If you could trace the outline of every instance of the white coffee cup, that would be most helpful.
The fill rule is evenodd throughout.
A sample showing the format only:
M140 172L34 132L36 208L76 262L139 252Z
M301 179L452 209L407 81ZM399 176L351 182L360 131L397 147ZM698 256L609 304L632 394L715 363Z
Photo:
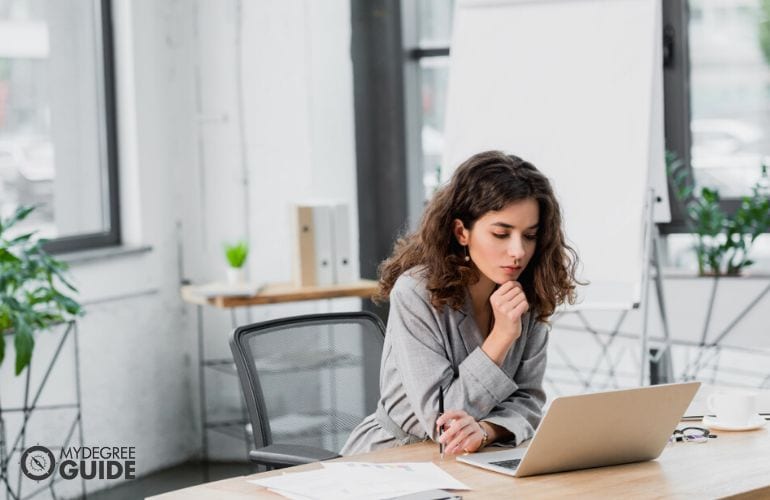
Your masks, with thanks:
M721 391L708 396L707 403L710 412L714 414L721 423L738 427L748 425L752 418L757 415L756 404L756 393L745 391L735 391L725 392Z

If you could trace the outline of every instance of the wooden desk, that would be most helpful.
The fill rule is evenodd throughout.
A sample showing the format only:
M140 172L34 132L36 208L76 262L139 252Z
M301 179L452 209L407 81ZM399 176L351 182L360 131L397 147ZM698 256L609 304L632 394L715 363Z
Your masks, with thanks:
M205 297L195 293L196 286L192 285L180 288L183 301L198 305L209 305L221 308L229 308L299 301L349 297L371 298L377 291L377 281L371 280L360 280L352 283L324 286L300 287L290 284L268 284L256 295L249 297Z
M659 458L653 461L523 478L514 478L456 462L453 458L440 460L436 444L422 443L341 459L345 461L395 462L404 461L432 461L473 490L460 492L464 499L510 498L514 497L561 498L566 497L615 498L710 498L732 496L748 499L770 498L770 425L759 430L744 432L715 432L719 437L704 444L682 443L668 445ZM320 468L319 463L214 482L163 494L153 498L165 500L180 500L284 498L245 481L250 478ZM686 421L682 426L694 424Z

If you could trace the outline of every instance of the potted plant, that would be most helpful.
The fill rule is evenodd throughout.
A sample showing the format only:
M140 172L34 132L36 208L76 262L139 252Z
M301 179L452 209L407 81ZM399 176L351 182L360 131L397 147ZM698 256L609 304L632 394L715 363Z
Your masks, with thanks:
M244 265L249 251L248 243L244 241L240 241L234 244L225 244L225 255L229 266L226 271L228 284L233 285L243 284L245 281Z
M35 231L14 235L13 227L29 215L36 207L18 207L14 214L7 218L0 217L0 363L4 360L6 336L13 335L16 354L15 365L15 372L17 376L29 365L34 347L34 332L46 329L52 326L72 319L82 313L82 307L66 291L77 292L74 286L65 278L66 264L50 256L42 247L45 240L33 238Z
M751 247L758 236L770 229L770 197L766 189L768 178L767 167L763 164L761 179L752 187L752 195L742 197L740 206L733 215L727 214L720 206L720 195L717 189L706 187L696 188L689 169L672 152L667 152L666 157L667 170L672 182L676 197L683 206L687 215L687 224L696 236L695 250L700 275L719 275L736 276L741 274L742 270L754 264L749 257Z

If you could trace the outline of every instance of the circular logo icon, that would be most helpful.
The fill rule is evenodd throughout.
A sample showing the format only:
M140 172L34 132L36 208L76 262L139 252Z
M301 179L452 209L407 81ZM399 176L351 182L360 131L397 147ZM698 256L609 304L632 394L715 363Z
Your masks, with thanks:
M21 468L23 473L29 478L36 481L40 481L49 477L53 474L55 467L55 458L52 452L44 446L37 445L26 449L21 456Z

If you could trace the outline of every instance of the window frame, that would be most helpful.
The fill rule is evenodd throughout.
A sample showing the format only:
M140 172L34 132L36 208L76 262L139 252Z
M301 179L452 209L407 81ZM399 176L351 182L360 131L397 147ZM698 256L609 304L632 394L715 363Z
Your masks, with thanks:
M99 0L96 4L100 9L101 43L101 54L104 100L104 142L106 149L107 173L106 193L108 197L109 215L109 227L106 231L91 233L83 233L50 239L42 245L50 253L58 254L121 245L120 207L119 198L118 171L118 151L116 97L116 83L114 61L114 34L112 18L112 0Z
M390 254L394 239L404 231L403 223L408 219L407 170L408 161L406 147L405 114L407 106L404 100L403 53L401 18L401 2L397 0L351 0L351 53L353 64L354 107L357 177L360 273L362 277L376 279L378 265Z
M690 177L693 178L691 158L692 136L690 127L691 123L689 39L689 7L688 0L668 0L662 2L664 57L664 109L666 149L675 153L684 164ZM677 199L669 178L668 185L671 213L671 223L657 224L661 234L693 233L682 204ZM741 197L725 197L720 200L720 208L731 217L741 205Z
M690 66L687 24L688 14L687 0L671 0L662 4L663 47L664 111L665 147L676 155L684 164L691 178L693 174L691 164L691 148L689 78ZM671 214L671 222L658 224L659 231L663 234L691 233L683 206L678 200L669 178L667 179L669 203Z

